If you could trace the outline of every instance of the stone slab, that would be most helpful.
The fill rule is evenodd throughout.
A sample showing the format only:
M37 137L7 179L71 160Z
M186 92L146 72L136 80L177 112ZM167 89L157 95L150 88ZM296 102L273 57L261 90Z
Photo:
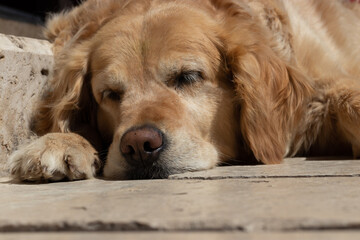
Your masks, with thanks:
M113 240L117 239L130 240L134 239L139 240L183 240L194 239L198 240L202 239L211 240L226 240L241 239L262 240L266 239L273 240L305 240L303 239L312 240L335 240L360 239L360 232L354 231L345 232L341 231L332 231L330 232L304 232L286 233L282 232L268 233L254 233L232 232L136 232L129 232L123 233L113 232L77 233L27 233L17 234L19 233L2 234L0 238L3 240L19 240L23 239L30 240L46 240L50 239L55 240L65 240L63 239L72 240L96 240L100 239Z
M9 155L17 145L29 136L29 123L30 117L34 110L35 104L38 100L46 86L47 79L51 74L53 60L50 43L46 41L28 38L0 34L0 113L0 176L6 174L6 160Z
M0 231L5 232L32 231L239 231L243 232L306 231L346 230L360 230L360 193L359 189L360 177L321 177L319 178L286 178L250 179L188 180L154 180L120 181L91 180L37 185L25 184L13 184L6 182L0 183Z
M233 166L219 167L204 171L183 173L170 176L170 179L213 179L236 178L277 178L300 177L349 177L360 176L360 160L343 160L335 159L333 160L297 158L287 158L282 164L272 165L239 166Z

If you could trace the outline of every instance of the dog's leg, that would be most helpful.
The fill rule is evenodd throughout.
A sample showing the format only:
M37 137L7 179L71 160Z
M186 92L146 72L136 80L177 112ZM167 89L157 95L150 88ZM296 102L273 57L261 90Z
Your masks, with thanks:
M97 170L101 167L101 163L98 158L96 150L93 148L89 142L79 135L72 133L50 133L32 141L26 145L21 147L10 156L9 161L9 166L10 172L15 180L41 182L67 180L78 180L82 179L93 178Z
M331 100L331 108L333 116L335 116L337 127L340 131L340 132L346 139L352 145L353 155L356 158L360 157L360 81L351 79L341 79L331 90L329 95Z

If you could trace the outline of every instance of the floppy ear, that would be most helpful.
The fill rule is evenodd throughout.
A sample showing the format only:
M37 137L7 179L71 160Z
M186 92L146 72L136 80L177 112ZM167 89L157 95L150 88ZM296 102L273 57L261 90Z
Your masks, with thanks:
M75 120L80 123L83 119L79 119L80 115L92 116L89 112L92 105L92 98L89 84L91 83L87 80L88 50L86 44L82 44L76 47L73 47L71 51L66 51L62 50L61 57L55 59L54 73L49 85L49 88L41 101L33 120L33 129L37 134L42 135L49 132L65 132L74 131L75 124ZM90 119L87 123L91 123Z
M305 77L293 67L288 66L281 60L269 49L263 46L259 46L264 49L247 50L243 51L238 49L231 53L232 57L230 64L233 72L233 79L238 99L241 105L240 120L241 131L247 143L257 159L264 163L279 163L288 151L290 141L297 122L301 120L301 114L309 95L311 88L308 84Z
M281 162L289 148L288 144L291 140L293 128L300 119L301 113L312 90L308 79L289 63L279 57L270 46L275 46L271 42L270 32L262 26L247 6L237 2L222 0L224 1L215 1L218 7L224 14L224 30L223 41L225 42L228 65L232 73L237 97L241 107L240 118L240 127L244 139L258 161L268 164Z
M33 130L40 135L50 132L62 132L75 131L80 125L84 126L90 124L94 125L94 119L90 119L96 114L90 114L97 109L91 93L90 83L87 81L88 71L88 62L91 47L89 39L95 34L102 25L108 21L119 7L124 1L115 1L89 0L69 12L65 12L52 16L48 22L45 34L53 44L53 49L55 61L53 77L49 84L50 89L45 95L33 120Z

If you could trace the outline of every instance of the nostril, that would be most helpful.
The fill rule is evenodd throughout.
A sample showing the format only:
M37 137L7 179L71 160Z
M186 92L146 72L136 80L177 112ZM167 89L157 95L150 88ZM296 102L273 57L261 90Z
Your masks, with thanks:
M145 141L143 147L144 151L149 153L153 152L162 147L163 143L162 145L162 141L161 143L156 143L148 141Z
M127 154L131 154L129 155L135 154L135 149L130 145L128 145L127 148Z
M127 155L131 155L135 153L135 150L133 146L131 145L127 145L123 144L122 146L121 144L121 151L122 153Z
M146 141L144 144L144 146L143 146L145 151L148 152L152 152L154 149L151 148L150 142Z

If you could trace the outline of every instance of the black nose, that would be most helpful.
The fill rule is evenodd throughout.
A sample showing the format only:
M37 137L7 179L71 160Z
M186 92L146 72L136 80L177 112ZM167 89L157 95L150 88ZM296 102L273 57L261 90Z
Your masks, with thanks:
M146 126L142 126L134 129L129 129L122 137L120 143L120 150L123 155L128 163L130 165L135 167L140 166L151 166L159 158L160 152L163 149L164 143L163 133L158 129L154 127Z

